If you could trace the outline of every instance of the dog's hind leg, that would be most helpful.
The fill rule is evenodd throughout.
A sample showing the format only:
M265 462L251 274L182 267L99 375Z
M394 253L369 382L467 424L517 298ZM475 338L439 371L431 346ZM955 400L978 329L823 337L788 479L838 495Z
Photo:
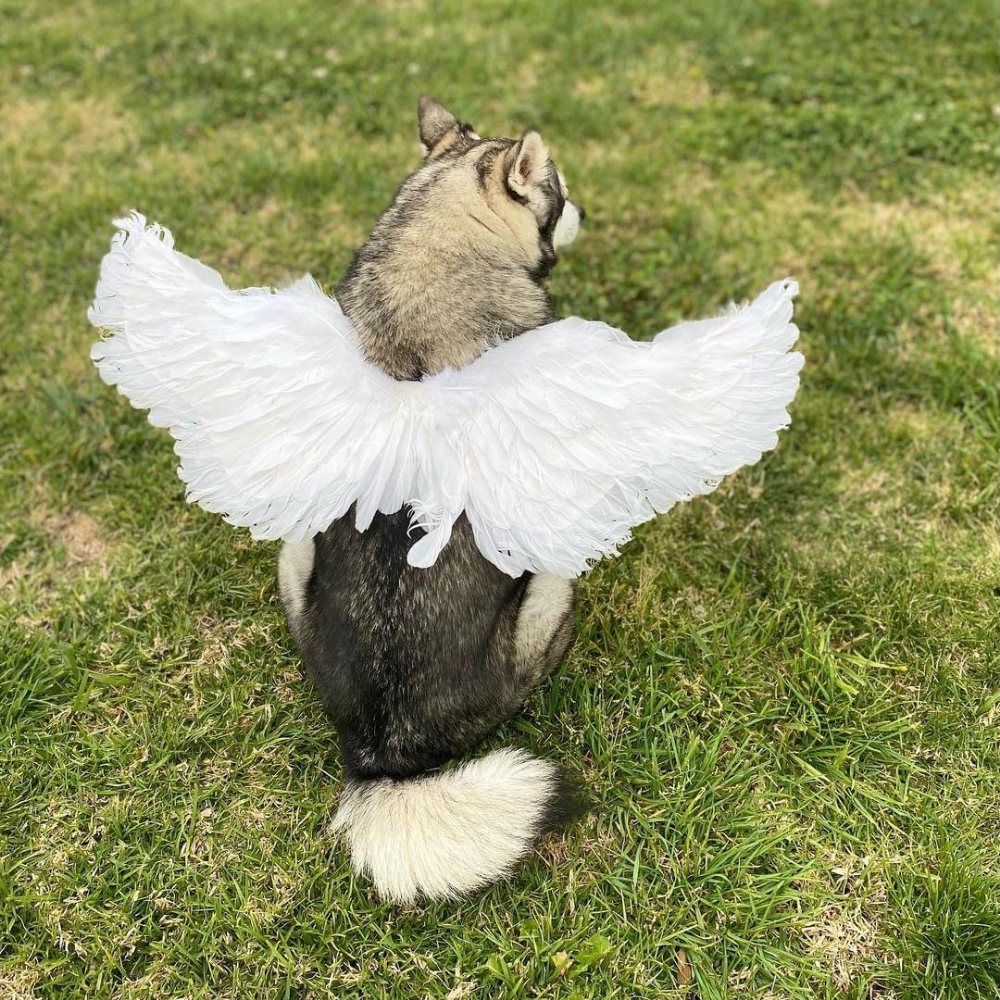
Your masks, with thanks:
M305 605L306 589L313 572L315 550L314 541L310 539L302 542L286 542L281 549L278 562L278 575L279 591L290 630L294 636Z
M555 668L564 657L574 639L576 582L547 574L536 574L530 579L518 611L514 639L514 660L516 672L532 686L537 683Z

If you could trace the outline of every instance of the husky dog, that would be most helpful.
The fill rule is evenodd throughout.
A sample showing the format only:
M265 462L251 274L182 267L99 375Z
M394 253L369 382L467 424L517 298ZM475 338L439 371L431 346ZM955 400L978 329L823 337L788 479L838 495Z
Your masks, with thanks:
M521 708L529 693L562 659L574 637L576 583L541 574L512 579L482 557L464 517L456 523L450 542L430 569L411 568L406 558L411 542L409 512L377 516L365 533L356 532L351 513L308 542L284 545L279 560L279 586L289 626L339 734L347 782L333 825L347 839L356 871L368 873L381 895L398 901L459 896L505 876L544 831L560 824L574 811L575 795L556 767L519 749L503 749L442 771L442 765L467 753ZM538 131L527 130L520 139L482 138L435 101L422 96L417 111L424 162L403 184L337 287L337 299L358 331L368 359L397 379L410 380L470 363L491 345L551 321L553 312L543 282L556 262L556 248L575 238L584 211L573 203Z

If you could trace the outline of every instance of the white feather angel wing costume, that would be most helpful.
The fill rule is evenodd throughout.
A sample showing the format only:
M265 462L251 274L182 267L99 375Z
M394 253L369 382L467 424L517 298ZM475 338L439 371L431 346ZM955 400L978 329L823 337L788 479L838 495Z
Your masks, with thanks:
M681 324L639 343L606 324L571 318L554 322L493 347L468 366L412 382L396 381L364 358L356 331L338 305L308 275L285 289L228 289L218 272L174 250L171 233L135 214L122 221L103 264L89 320L113 333L91 349L101 375L174 436L188 499L265 539L303 540L324 529L356 503L356 527L364 532L377 512L392 513L409 504L414 525L424 530L407 555L412 566L430 567L447 543L455 520L465 511L483 556L513 577L530 570L572 578L629 539L632 528L683 500L712 491L724 477L775 446L797 388L802 356L789 351L798 336L791 319L795 282L775 282L751 304L715 319Z

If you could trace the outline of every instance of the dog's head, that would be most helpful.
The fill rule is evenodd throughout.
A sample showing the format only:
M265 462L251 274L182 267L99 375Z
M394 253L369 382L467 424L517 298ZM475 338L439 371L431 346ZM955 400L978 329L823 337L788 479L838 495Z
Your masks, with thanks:
M409 202L414 209L437 211L454 223L482 227L493 235L495 246L505 246L511 258L518 260L541 278L550 271L556 260L556 249L574 241L584 216L582 208L569 199L567 187L539 133L531 128L518 139L498 137L481 138L469 124L461 122L436 101L424 95L418 106L418 132L425 156L423 164L400 189L400 201Z

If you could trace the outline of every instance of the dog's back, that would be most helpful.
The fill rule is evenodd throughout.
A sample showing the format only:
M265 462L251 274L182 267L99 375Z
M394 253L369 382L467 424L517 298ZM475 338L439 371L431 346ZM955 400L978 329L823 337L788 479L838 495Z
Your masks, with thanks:
M501 877L569 804L555 767L510 749L430 777L426 773L474 747L521 706L535 684L558 663L572 639L574 587L568 582L529 574L513 580L480 555L467 520L458 520L449 543L431 569L413 569L405 560L411 537L408 511L377 516L365 533L356 531L350 514L312 541L283 549L278 575L290 625L339 733L348 781L336 822L349 841L356 868L370 872L382 894L399 899L455 895ZM554 246L563 235L572 238L582 214L566 197L565 187L535 131L520 139L481 139L432 100L421 99L419 132L427 154L423 166L406 180L337 288L338 300L356 327L369 358L397 379L413 379L471 362L491 344L548 322L552 312L542 282L556 260Z

